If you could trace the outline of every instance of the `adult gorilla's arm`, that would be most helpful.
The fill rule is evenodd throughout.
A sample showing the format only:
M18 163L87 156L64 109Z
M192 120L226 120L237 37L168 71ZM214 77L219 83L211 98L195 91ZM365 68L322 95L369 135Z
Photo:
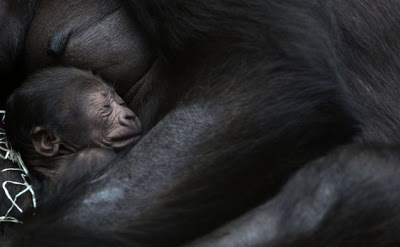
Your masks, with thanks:
M398 192L400 188L400 170L398 166L400 162L398 147L388 146L360 146L346 146L315 162L309 164L295 175L275 198L214 232L188 246L192 247L215 246L221 247L242 246L327 246L331 247L340 246L395 246L400 239L396 229L400 223L399 210L400 210Z
M113 166L100 171L96 179L76 185L75 192L84 193L79 195L63 190L43 204L31 226L34 234L28 236L29 246L75 246L109 246L114 243L120 246L160 246L177 245L202 235L273 195L291 173L308 161L323 154L333 147L348 140L353 131L350 119L342 109L343 99L342 85L336 68L329 30L330 24L329 15L325 15L324 6L320 6L319 13L313 13L309 4L289 1L236 1L191 0L187 1L131 1L132 8L148 37L158 49L163 58L167 85L177 91L180 97L175 107L135 146ZM68 198L58 214L52 214L50 209L59 208Z

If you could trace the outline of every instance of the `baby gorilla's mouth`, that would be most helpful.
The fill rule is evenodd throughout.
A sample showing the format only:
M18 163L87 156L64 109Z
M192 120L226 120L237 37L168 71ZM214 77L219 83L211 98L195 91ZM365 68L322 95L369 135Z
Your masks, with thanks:
M111 137L112 148L115 149L121 149L129 145L131 145L138 142L142 136L142 127L141 122L139 118L135 117L128 126L119 131L113 135Z
M115 149L121 149L129 145L130 145L134 144L138 142L142 136L142 131L138 132L135 131L130 133L124 133L126 134L116 136L112 138L111 137L112 148Z
M118 141L115 148L118 149L124 148L125 147L129 145L135 144L136 143L140 140L141 136L142 135L135 135L137 136L132 136L134 137L123 139L125 140Z

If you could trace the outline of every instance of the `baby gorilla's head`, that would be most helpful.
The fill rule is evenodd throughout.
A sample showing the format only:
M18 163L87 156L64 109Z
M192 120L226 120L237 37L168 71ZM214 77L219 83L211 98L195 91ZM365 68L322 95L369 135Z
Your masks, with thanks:
M73 68L51 68L33 75L18 89L10 96L7 102L5 122L7 137L16 150L20 151L21 155L30 158L53 157L75 152L88 147L103 147L118 150L139 140L142 128L140 121L113 89L100 78L89 72Z

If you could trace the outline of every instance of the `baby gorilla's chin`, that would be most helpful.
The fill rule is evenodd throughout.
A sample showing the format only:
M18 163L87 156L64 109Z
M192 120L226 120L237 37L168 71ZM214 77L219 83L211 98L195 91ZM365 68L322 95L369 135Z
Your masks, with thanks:
M129 145L131 145L137 143L140 139L142 135L142 128L140 120L137 117L134 122L133 120L129 126L127 126L121 127L117 130L114 131L109 134L107 139L110 140L110 147L115 150L119 150Z
M138 142L142 136L141 133L139 133L134 135L128 136L122 136L115 139L112 139L111 144L111 148L114 150L120 150L130 145L132 145Z
M115 120L111 126L112 128L107 131L103 131L103 133L108 133L104 137L105 143L102 143L106 146L114 150L119 150L129 145L133 145L140 140L142 133L142 126L141 122L137 116L131 111L124 108L115 119Z

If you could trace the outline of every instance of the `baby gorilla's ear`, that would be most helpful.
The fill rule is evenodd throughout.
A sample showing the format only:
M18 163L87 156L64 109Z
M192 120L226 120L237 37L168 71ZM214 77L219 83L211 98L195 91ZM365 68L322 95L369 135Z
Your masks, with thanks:
M36 151L37 152L42 155L47 157L51 157L56 156L59 150L60 140L61 140L59 136L57 135L52 131L47 130L40 126L38 126L33 129L31 133L32 141L34 147Z

